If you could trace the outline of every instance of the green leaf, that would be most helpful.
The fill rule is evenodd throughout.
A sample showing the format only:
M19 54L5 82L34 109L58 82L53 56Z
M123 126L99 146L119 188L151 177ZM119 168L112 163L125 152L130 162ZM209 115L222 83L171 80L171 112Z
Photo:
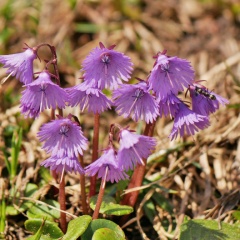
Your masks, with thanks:
M240 224L231 225L227 223L221 223L221 225L222 229L219 229L218 222L214 220L206 220L199 219L195 220L190 220L182 224L180 230L180 236L179 240L188 240L192 239L197 240L218 240L222 239L227 240L239 240L240 232Z
M129 206L125 205L121 205L114 202L116 202L114 198L110 196L104 196L102 202L99 212L103 214L114 215L115 215L119 216L129 214L132 212L133 212L133 208ZM94 210L96 206L97 198L99 196L92 196L90 200L90 208Z
M42 223L40 227L36 233L37 234L35 234L32 236L27 239L29 240L40 240L41 238L42 233L44 224L45 224L45 218L42 222Z
M3 193L1 198L0 205L0 240L1 238L1 233L3 233L5 229L6 221L6 206L5 197Z
M61 230L57 225L56 223L51 222L47 220L46 219L45 223L42 228L42 235L46 235L47 236L51 238L49 239L57 239L63 236L63 232ZM42 226L43 220L39 219L33 219L29 220L26 220L24 224L26 229L31 232L35 234L39 229Z
M89 225L87 229L82 236L82 240L88 240L92 239L93 235L98 229L105 228L111 229L113 231L117 234L118 234L120 239L122 238L125 239L125 235L121 228L115 223L109 220L103 219L95 219L97 220L93 220Z
M83 216L77 218L69 222L67 232L62 239L63 240L67 240L72 239L70 240L75 240L83 234L86 230L88 226L92 220L91 216L87 215L83 215Z
M124 240L125 238L119 235L119 234L108 228L101 228L97 230L96 230L94 234L93 235L92 240L107 240L105 239L110 240Z
M27 211L27 214L28 218L37 218L42 219L43 217L50 221L54 221L54 219L59 219L60 217L60 211L55 209L53 209L45 205L35 204ZM59 209L60 208L59 203L53 200L46 200L45 202L50 205L55 207Z

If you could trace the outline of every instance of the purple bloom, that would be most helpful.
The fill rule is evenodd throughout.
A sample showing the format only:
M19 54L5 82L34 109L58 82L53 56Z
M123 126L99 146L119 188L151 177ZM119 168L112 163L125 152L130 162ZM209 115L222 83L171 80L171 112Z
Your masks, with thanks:
M87 147L87 139L83 135L81 128L78 124L72 121L68 118L60 118L62 119L57 119L43 125L38 133L38 136L41 142L45 142L42 148L48 152L52 152L52 156L55 156L55 158L61 158L66 156L71 159L75 157L79 154L83 155L82 149L84 151Z
M83 62L83 69L85 72L83 77L92 87L96 87L100 89L108 88L113 89L117 89L118 85L122 83L122 80L127 81L130 77L132 70L132 63L129 57L126 56L122 53L113 50L114 46L109 48L105 48L101 42L100 44L100 48L93 49Z
M157 98L164 99L167 95L172 93L176 95L180 92L184 90L183 86L187 87L191 84L194 78L194 71L191 66L190 63L186 60L175 57L169 57L164 54L166 53L158 54L156 62L151 72L148 80L150 88L153 89L156 94Z
M208 89L201 85L197 84L194 84L190 86L189 85L190 95L192 99L192 107L193 111L197 113L202 115L207 116L212 113L213 113L220 108L219 104L220 104L224 105L229 103L230 102L226 99L215 93L209 91Z
M138 121L139 119L144 120L148 123L155 121L158 115L159 115L158 108L158 104L154 97L149 93L148 87L146 82L143 81L139 83L134 85L126 84L122 84L119 89L115 90L113 93L114 105L118 107L115 108L119 115L123 115L124 118L128 118L131 114L131 116L134 121Z
M177 113L175 115L173 128L170 135L169 136L172 140L178 136L179 133L182 138L184 134L186 130L187 135L193 135L201 129L201 130L209 126L210 125L208 117L199 114L194 112L187 107L182 101L179 105L179 109Z
M180 105L181 101L178 97L171 93L172 94L169 94L165 97L159 101L159 109L160 117L162 117L162 115L168 116L169 114L173 117L174 117L179 108L179 103Z
M68 97L67 93L56 84L51 81L50 76L45 70L44 72L40 73L38 79L33 82L27 85L26 84L26 88L23 92L23 94L21 99L21 103L20 107L22 108L22 113L30 117L37 117L39 114L41 112L47 108L51 108L56 109L57 107L61 108L65 108L65 102L68 101Z
M82 111L86 108L87 108L89 112L97 113L101 113L107 109L111 109L111 105L112 103L102 92L102 91L96 88L89 87L84 81L83 83L76 86L68 89L69 94L70 98L69 105L71 106L75 106L79 104L80 106L81 111Z
M74 171L76 173L84 174L84 170L78 160L76 156L72 157L66 155L61 157L53 156L52 156L41 163L40 165L46 167L46 168L48 167L51 169L49 170L55 171L59 173L61 173L64 171L68 172L72 172Z
M4 66L4 68L8 68L7 73L8 74L14 76L22 82L22 83L27 84L31 83L33 79L33 62L37 57L37 55L34 49L28 48L24 51L25 52L7 55L0 55L0 61Z
M26 88L23 92L23 94L21 100L21 104L20 106L22 114L25 114L25 116L32 117L36 117L40 114L39 113L48 108L56 109L57 107L61 108L65 108L65 102L68 101L68 96L66 92L56 84L52 82L49 74L45 71L44 71L40 73L38 79L33 82L27 85L26 84Z
M118 153L119 165L122 169L128 171L126 170L133 169L136 165L137 163L143 165L144 165L143 158L145 159L150 155L152 150L154 150L154 149L156 145L156 141L154 138L142 135L135 134L130 131L126 129L124 129L119 133L120 141L120 147Z
M100 178L104 178L106 173L106 168L107 170L106 181L117 182L121 180L123 180L128 179L128 175L122 170L119 167L117 161L117 156L113 147L109 147L103 151L103 155L98 159L86 167L85 170L86 175L93 176L97 174L98 174L97 177Z

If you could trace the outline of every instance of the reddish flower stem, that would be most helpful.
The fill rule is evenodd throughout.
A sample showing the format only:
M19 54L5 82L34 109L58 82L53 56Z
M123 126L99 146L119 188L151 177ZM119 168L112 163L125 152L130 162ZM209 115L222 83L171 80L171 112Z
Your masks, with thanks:
M82 206L83 214L88 214L88 210L86 198L86 194L85 181L85 176L84 174L80 174L80 184L81 194L81 198ZM79 158L81 166L84 168L83 156L79 155Z
M63 173L60 179L59 188L59 198L60 208L61 210L66 211L66 203L65 186L65 182L64 173ZM46 68L49 63L53 64L55 76L56 76L57 83L60 87L60 81L58 68L57 63L57 56L56 52L55 47L48 44L46 44L51 50L53 56L53 60L50 61L46 64ZM63 232L66 233L67 229L67 226L66 213L61 211L60 214L60 226ZM59 115L63 117L63 113L62 109L59 109ZM53 114L51 115L52 119L55 119L55 115ZM55 176L56 178L56 173L52 176Z
M104 194L106 182L106 178L108 171L108 167L106 167L106 170L104 178L102 178L101 185L100 187L98 196L94 212L92 218L93 220L98 218L99 212L101 205Z
M97 112L94 116L94 132L93 139L92 156L92 162L93 162L98 159L98 154L99 136L99 126L100 116ZM90 197L96 194L96 175L90 178L90 184L89 197Z
M140 187L142 184L143 179L145 175L146 165L146 159L143 159L144 165L140 165L138 164L134 171L128 186L128 190L129 189L137 187ZM132 206L133 207L136 203L139 193L139 191L134 191L124 195L122 202L121 200L121 204L126 205ZM149 136L153 136L154 126L155 128L155 122L151 124L147 124L145 128L144 135ZM126 221L126 216L123 217ZM124 220L121 221L124 222Z
M59 197L60 209L64 211L66 211L66 203L65 186L65 181L64 176L63 176L59 184ZM60 214L60 227L63 232L66 233L67 228L66 213L61 211Z

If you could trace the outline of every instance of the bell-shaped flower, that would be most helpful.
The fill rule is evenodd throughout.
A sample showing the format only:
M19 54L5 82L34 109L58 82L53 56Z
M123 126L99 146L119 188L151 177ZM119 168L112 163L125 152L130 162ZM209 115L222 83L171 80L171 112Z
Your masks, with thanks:
M65 103L69 100L68 95L65 91L65 90L60 87L56 84L51 81L51 77L47 71L42 71L44 72L41 72L36 80L26 86L26 88L22 93L22 97L20 101L21 102L20 106L22 114L23 114L28 117L36 117L40 114L39 113L48 108L51 109L56 109L57 107L61 109L65 107Z
M40 165L50 169L50 170L55 171L58 173L69 172L73 172L81 174L84 174L84 170L81 165L76 156L70 157L67 155L65 155L61 157L59 157L55 155L56 156L51 156L51 157L43 161Z
M179 134L181 138L185 134L189 135L193 135L200 130L202 130L210 125L208 117L206 116L201 115L191 110L182 102L179 105L179 107L178 111L175 115L174 121L173 128L169 137L172 140L176 138Z
M209 116L212 112L213 113L220 108L220 104L225 105L229 103L229 101L228 100L213 92L208 90L207 88L199 84L195 84L195 82L193 85L189 86L190 95L192 99L192 107L193 111L197 113L205 116Z
M4 66L4 68L8 68L7 72L5 72L11 76L16 76L17 79L24 84L28 84L32 82L33 80L33 62L37 57L37 55L33 48L27 48L24 52L20 53L13 54L7 55L0 55L0 61Z
M157 59L148 79L150 88L155 92L156 96L160 100L167 97L171 93L176 95L180 92L184 90L184 87L188 87L193 81L194 77L194 71L192 67L188 61L177 57L169 57L164 54L166 53L160 53L157 55Z
M88 109L88 112L93 112L94 114L103 112L104 111L108 109L111 109L112 102L102 93L102 91L96 88L90 87L85 83L87 82L84 82L80 84L71 88L68 88L67 90L69 94L70 99L69 101L69 105L73 107L79 104L81 112L85 110L83 109Z
M163 115L166 116L171 115L169 116L174 117L179 108L179 103L181 103L181 101L178 97L171 93L172 94L169 94L165 97L159 101L159 113L161 118Z
M132 169L138 164L144 165L144 163L143 159L146 159L151 153L154 149L156 145L156 140L152 137L141 135L136 134L126 129L124 129L120 131L119 135L120 141L120 145L118 153L118 159L119 159L118 163L120 167L124 170L129 171L127 170Z
M103 151L103 155L98 159L86 167L85 170L86 175L91 176L97 175L98 178L107 178L104 180L114 182L119 182L117 181L128 179L128 175L119 167L117 155L113 147L110 147L104 150Z
M126 84L121 84L118 90L114 90L113 94L114 104L116 106L116 110L119 115L123 115L124 118L127 118L131 116L134 121L138 121L139 119L143 120L147 123L151 123L156 120L156 119L159 114L158 108L158 104L156 100L150 93L146 82L143 81L139 83L134 85Z
M44 143L42 148L48 153L57 158L65 157L72 158L76 157L80 154L83 155L83 150L87 150L87 140L84 136L80 126L75 122L74 122L69 118L59 118L61 119L56 119L50 122L43 125L38 133L39 140Z
M92 86L101 89L108 88L112 89L116 89L121 82L122 84L122 80L127 82L129 78L132 71L132 63L129 57L120 52L113 50L114 46L107 48L100 42L100 48L93 49L83 62L84 80Z

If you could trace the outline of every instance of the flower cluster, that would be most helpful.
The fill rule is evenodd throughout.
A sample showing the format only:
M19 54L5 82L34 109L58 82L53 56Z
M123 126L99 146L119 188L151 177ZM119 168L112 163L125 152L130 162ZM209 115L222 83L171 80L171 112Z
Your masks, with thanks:
M155 56L156 61L146 81L139 80L141 81L134 85L122 84L119 89L113 91L113 96L114 104L118 113L124 117L132 117L132 119L136 121L140 119L144 120L148 123L153 123L157 117L167 116L170 115L174 120L173 127L169 137L173 141L178 135L183 138L184 134L193 135L197 132L209 126L209 114L215 112L219 107L219 103L223 104L227 104L228 100L221 97L214 93L210 93L205 87L201 86L202 91L196 91L196 85L194 82L194 72L189 62L186 60L175 57L170 57L166 55L166 51L165 51ZM192 100L192 110L180 99L178 97L179 92L184 91L184 87L189 89ZM212 98L211 96L216 96Z
M109 144L108 148L103 151L103 155L93 163L87 166L85 171L87 175L92 176L97 175L99 179L105 177L107 181L111 181L112 182L126 179L129 176L124 172L129 170L133 170L137 164L144 165L143 159L146 159L151 153L154 149L156 145L156 141L154 138L146 136L135 134L131 131L127 129L121 129L119 133L119 141L120 147L119 145L118 153L114 148L112 142L112 138L109 139Z
M125 118L131 117L135 121L142 120L149 124L155 123L156 118L170 115L174 119L172 131L168 137L172 140L185 134L192 135L209 126L209 114L214 113L222 105L228 104L228 100L212 92L194 80L194 71L188 60L167 56L165 51L154 56L156 60L150 73L146 80L138 79L139 83L133 84L122 83L130 79L133 65L129 57L114 50L115 45L107 48L100 42L99 46L93 49L83 62L83 82L79 85L64 89L59 86L59 77L56 70L53 75L48 69L49 65L56 64L57 60L53 53L53 59L48 62L44 70L34 77L33 66L34 60L39 58L37 54L39 48L43 46L50 46L52 53L55 48L47 44L42 44L33 48L27 47L24 52L10 55L1 55L0 60L9 75L14 76L24 84L20 106L22 114L26 117L36 118L44 109L63 109L67 106L73 107L79 106L81 111L87 110L95 114L99 114L114 106L117 113ZM52 156L41 164L57 172L70 171L85 173L79 162L77 158L87 146L87 140L83 135L81 128L77 123L71 120L72 116L65 118L61 117L42 126L38 134L40 141L44 142L43 148ZM134 134L127 129L121 129L119 135L120 146L117 154L111 141L108 147L100 158L86 168L86 173L91 176L96 174L100 177L106 176L107 181L118 181L127 177L126 171L133 168L138 164L144 164L143 160L148 157L156 144L155 139L145 136ZM192 109L182 100L178 96L179 92L183 92L187 88L190 92L190 96L192 100ZM104 94L103 89L113 90L111 100Z

